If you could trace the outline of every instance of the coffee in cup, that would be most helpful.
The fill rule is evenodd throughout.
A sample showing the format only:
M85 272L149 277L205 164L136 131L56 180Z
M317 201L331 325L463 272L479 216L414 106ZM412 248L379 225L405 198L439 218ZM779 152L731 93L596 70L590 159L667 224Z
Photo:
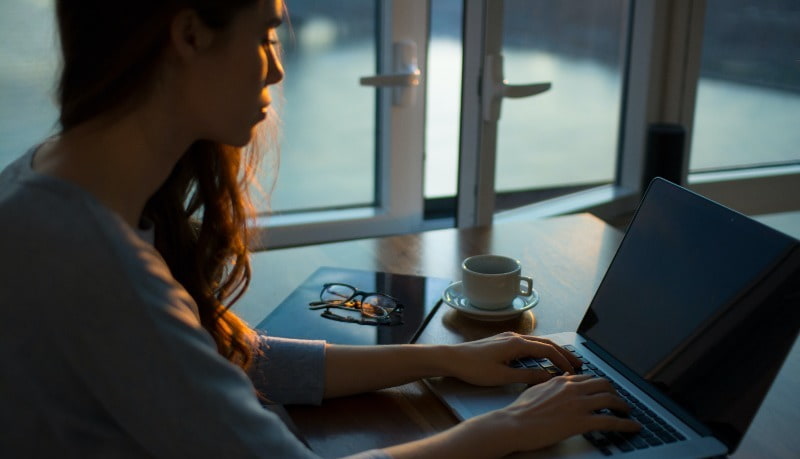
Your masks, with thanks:
M533 281L531 277L521 276L521 263L517 260L509 257L487 254L469 257L462 262L462 283L464 295L472 305L480 309L497 310L508 307L518 295L529 296L533 293Z

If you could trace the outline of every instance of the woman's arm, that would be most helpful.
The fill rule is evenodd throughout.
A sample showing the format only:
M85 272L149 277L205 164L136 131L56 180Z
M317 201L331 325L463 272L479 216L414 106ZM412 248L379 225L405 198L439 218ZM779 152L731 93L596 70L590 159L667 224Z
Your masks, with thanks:
M326 398L349 395L398 385L433 376L452 376L477 385L499 385L519 382L533 384L547 380L551 377L543 371L511 368L507 363L516 358L530 356L538 358L547 357L565 372L572 372L582 364L570 353L546 339L510 333L505 333L488 338L457 345L410 345L356 346L326 345L325 387L324 394Z

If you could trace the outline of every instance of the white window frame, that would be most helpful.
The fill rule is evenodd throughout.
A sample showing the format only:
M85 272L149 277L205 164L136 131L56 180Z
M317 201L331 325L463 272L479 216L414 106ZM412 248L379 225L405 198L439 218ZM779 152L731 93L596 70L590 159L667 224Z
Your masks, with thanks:
M392 88L377 88L377 117L376 206L260 216L255 223L256 230L251 245L254 250L377 236L417 231L423 226L423 183L422 179L424 144L425 104L425 84L429 9L427 0L378 0L379 39L378 68L381 74L392 73L393 58L392 53L393 43L403 40L413 40L417 45L417 56L421 79L414 104L405 107L392 105ZM363 91L376 91L372 88L364 86ZM323 78L319 84L326 84Z

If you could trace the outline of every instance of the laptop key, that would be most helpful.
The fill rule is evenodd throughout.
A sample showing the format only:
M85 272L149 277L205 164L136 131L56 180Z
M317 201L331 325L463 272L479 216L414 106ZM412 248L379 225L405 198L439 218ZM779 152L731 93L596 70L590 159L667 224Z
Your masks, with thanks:
M654 432L658 437L660 439L666 443L672 443L678 440L673 436L664 430L655 430Z
M563 371L552 363L549 359L545 358L536 359L536 361L541 367L543 369L552 375L559 375L563 374Z
M651 446L657 446L662 445L665 443L658 438L654 436L655 437L643 437L647 443Z
M638 435L634 435L627 438L629 443L635 448L638 449L644 449L649 447L648 443L645 440L645 439Z
M629 452L634 450L634 447L628 443L628 441L620 434L616 432L606 432L605 435L617 448L624 452Z
M643 429L638 433L638 437L643 438L641 439L646 440L650 438L657 438L653 433L645 429Z
M606 438L601 432L591 431L593 432L588 432L583 435L586 439L596 447L601 448L609 446L611 443L608 438Z
M537 361L537 360L531 357L526 357L516 360L519 362L527 368L532 369L537 369L541 368L541 366Z

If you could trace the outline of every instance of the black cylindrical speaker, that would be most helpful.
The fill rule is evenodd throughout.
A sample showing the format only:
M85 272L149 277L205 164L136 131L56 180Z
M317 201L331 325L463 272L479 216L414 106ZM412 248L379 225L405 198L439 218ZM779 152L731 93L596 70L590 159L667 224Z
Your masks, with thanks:
M683 185L682 171L684 158L685 129L680 124L664 123L655 123L649 125L647 134L646 153L642 182L642 192L646 189L651 180L656 177L661 177L679 185Z

